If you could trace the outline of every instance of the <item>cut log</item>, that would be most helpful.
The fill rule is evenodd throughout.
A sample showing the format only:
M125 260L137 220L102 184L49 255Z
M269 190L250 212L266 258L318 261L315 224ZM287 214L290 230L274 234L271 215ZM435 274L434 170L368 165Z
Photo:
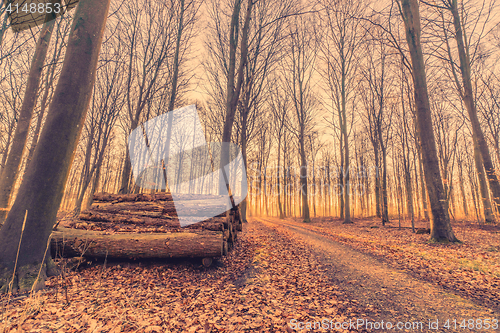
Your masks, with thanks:
M99 193L93 194L94 201L99 202L126 202L149 201L173 201L172 195L169 193L161 192L148 194L149 193L127 194L121 194ZM208 195L200 194L177 194L176 197L185 200L213 200L213 199L221 196Z
M79 219L85 221L99 222L116 223L132 224L155 225L163 225L170 226L176 228L180 227L178 220L171 217L160 214L157 218L147 216L147 211L142 214L139 212L134 212L127 214L105 214L98 212L93 212L87 211L79 214Z
M109 213L115 213L135 211L152 212L156 212L166 214L173 216L176 215L174 203L172 201L168 202L167 201L162 204L155 202L96 202L91 206L90 211L94 212Z
M53 231L52 236L51 249L54 256L61 252L63 256L82 256L96 258L118 258L123 259L130 258L181 258L190 257L194 258L217 257L223 256L225 251L224 247L223 232L205 230L201 231L191 230L183 232L152 234L123 233L117 234L111 234L106 232L92 231L65 228L59 227L57 231Z
M224 207L220 206L210 206L197 203L192 205L178 204L174 205L174 201L143 202L109 202L95 203L91 206L90 211L104 213L123 213L121 212L129 213L133 211L146 216L143 212L150 212L149 214L156 212L162 215L177 216L176 209L183 208L183 213L187 216L209 216L216 209L219 211L224 211ZM222 216L226 214L225 212L216 216Z
M135 194L115 194L102 193L94 195L94 201L90 209L82 212L77 218L63 219L58 230L53 232L52 250L67 256L76 256L126 258L167 258L190 257L211 258L223 256L233 247L241 227L241 222L239 208L229 210L214 217L210 215L215 207L219 211L224 211L226 207L221 206L217 196L187 194L181 196L182 201L174 204L171 193ZM204 221L184 227L180 226L176 210L179 206L183 208L183 214L192 210L191 216L196 216Z
M169 193L158 192L160 193L146 194L142 193L138 194L121 194L99 193L93 195L94 201L99 202L114 202L112 201L121 202L125 202L148 201L172 201L172 195Z
M210 267L213 261L213 258L209 257L205 257L207 258L203 258L202 261L203 266L207 268Z

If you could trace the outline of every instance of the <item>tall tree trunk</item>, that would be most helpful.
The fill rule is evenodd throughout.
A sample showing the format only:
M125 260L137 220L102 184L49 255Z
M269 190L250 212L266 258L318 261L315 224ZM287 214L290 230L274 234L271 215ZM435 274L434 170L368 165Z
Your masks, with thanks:
M383 142L382 133L381 128L379 131L379 139L380 145L382 152L382 163L383 167L382 176L382 186L381 190L382 194L382 198L381 213L382 225L385 226L385 223L389 222L388 212L388 208L387 173L387 150Z
M3 17L2 19L1 17L2 23L2 24L0 28L0 46L2 45L4 34L5 36L5 31L6 31L8 27L7 28L8 14L10 14L6 11L5 10Z
M281 134L278 139L278 150L277 154L278 158L277 163L277 195L278 211L278 215L280 219L284 219L284 215L283 210L281 199L280 175L281 161Z
M346 123L344 123L344 166L343 175L344 185L343 189L344 199L344 219L343 223L348 224L352 223L351 217L350 206L350 176L349 151L348 136Z
M169 101L168 112L172 112L174 110L176 97L177 93L178 84L179 66L179 57L183 28L183 23L185 8L185 0L180 0L180 15L177 33L176 42L176 46L175 50L173 68L172 87L170 99ZM169 158L170 151L171 133L173 122L173 113L168 119L166 138L167 140L165 146L165 156ZM160 191L162 192L166 192L166 187ZM164 160L163 162L163 167L165 170ZM168 181L166 178L165 180L166 184Z
M249 102L249 97L248 93L247 93L241 106L241 149L243 160L243 164L246 169L247 163L247 156L248 134L247 130L248 126ZM240 204L241 219L245 224L247 221L247 210L248 202L246 197ZM241 186L242 190L246 185L248 180L248 176L247 178L242 178L241 182ZM279 151L278 153L278 159L279 157Z
M471 192L473 200L474 209L476 214L476 220L480 223L481 219L479 212L478 198L477 179L475 179L473 171L469 173L469 180L471 187Z
M460 187L463 204L463 211L465 216L463 217L467 218L468 216L468 206L466 200L465 190L464 186L463 167L462 163L463 163L462 159L460 157L457 161L458 166L459 170L459 177Z
M27 82L25 93L12 143L12 146L5 165L0 176L0 225L4 222L7 215L7 209L13 193L15 183L19 175L23 155L25 151L30 125L38 95L40 80L50 41L55 21L52 14L47 14L35 50Z
M415 224L413 204L413 193L411 183L411 176L410 171L408 165L407 166L408 161L405 161L405 166L404 164L405 172L405 186L406 190L407 208L408 215L409 215L411 219L412 231L415 232Z
M431 241L442 242L442 241L457 242L458 240L455 236L452 229L448 213L448 206L439 167L439 163L433 130L431 112L426 79L425 66L420 39L421 30L420 25L420 18L418 0L401 0L402 13L405 25L406 38L409 48L412 65L412 74L414 86L414 94L416 107L417 133L419 137L421 145L423 167L428 195L429 195L432 215L431 226Z
M457 43L457 47L459 56L463 88L462 97L467 110L472 125L473 135L477 142L486 174L497 210L500 210L500 184L494 168L489 149L478 119L476 104L474 98L471 75L471 71L469 51L464 40L464 36L462 28L462 24L459 13L457 0L450 0L450 7L453 17L453 22L455 30L455 39Z
M286 131L284 131L283 136L283 157L284 173L283 177L284 209L283 208L284 217L288 216L290 213L289 202L290 204L290 197L288 194L288 186L289 182L288 175L289 172L287 166L287 151L288 153L287 144L287 135Z
M332 216L331 207L331 200L332 188L331 184L330 165L330 159L328 160L327 169L327 185L328 185L327 189L327 193L325 197L327 196L328 198L328 203L327 201L328 207L328 216Z
M243 82L244 72L248 55L248 37L253 4L253 0L248 0L247 9L242 32L240 58L240 62L236 73L236 53L238 46L238 34L239 16L242 0L236 0L235 6L233 10L230 29L230 40L229 63L226 92L226 112L223 127L222 138L222 142L231 142L232 129L240 93ZM222 149L221 154L221 172L223 167L229 163L229 149ZM219 191L226 191L228 184L221 184Z
M28 152L27 163L28 165L31 160L38 141L39 135L41 130L42 124L44 118L45 112L48 106L48 102L51 89L50 88L54 81L55 73L55 69L56 65L54 63L47 72L45 80L43 84L45 87L42 97L41 101L40 110L37 117L37 121L33 135L32 141ZM60 51L58 51L59 56L62 50L62 47L60 47ZM59 58L53 57L54 61Z
M299 138L300 150L300 193L301 199L302 219L304 223L310 223L310 217L308 201L308 195L307 168L307 164L305 148L304 139L304 129L302 125Z
M379 171L380 169L380 161L378 145L377 143L374 143L373 149L374 147L375 171L375 175L374 179L375 187L375 191L374 196L375 194L376 208L376 217L381 218L382 214L381 204L380 200L381 196L380 175ZM378 142L378 139L374 141Z
M413 192L411 178L411 169L409 140L408 139L409 131L408 120L406 116L406 110L404 98L402 98L402 105L403 117L402 142L403 164L405 176L405 186L406 192L407 210L408 216L410 216L411 221L412 231L415 232L415 223L413 201ZM402 83L401 88L401 96L404 96L404 86ZM404 75L404 68L405 67L401 66L402 70L402 74ZM418 184L418 181L415 182Z
M105 151L107 144L108 139L106 138L105 138L96 164L93 172L94 176L89 191L89 195L87 200L84 206L83 205L83 209L87 209L92 205L93 201L93 196L98 186L100 178L101 173L101 169L104 159Z
M311 196L312 205L313 207L313 213L315 218L317 216L316 209L316 199L315 201L317 194L317 187L315 173L315 166L314 155L313 157L313 161L312 159L313 165L312 174L313 172L312 181L312 187L314 190Z
M74 17L61 73L38 145L20 188L18 195L6 220L0 231L0 289L7 292L12 277L15 272L14 289L29 290L43 287L47 270L45 255L49 239L64 192L64 190L90 101L96 74L97 63L109 7L110 0L80 0ZM39 270L41 274L37 280Z
M132 182L131 181L131 176L132 168L131 161L130 159L133 154L133 150L132 152L129 151L129 148L127 148L126 151L125 159L123 169L121 175L121 183L119 193L128 193L133 192L130 187ZM138 127L138 120L134 119L132 122L131 126L132 130ZM133 145L132 148L133 149Z
M474 160L478 178L479 188L480 195L483 206L484 217L486 223L495 223L495 218L494 214L492 210L491 202L489 196L488 188L481 156L477 142L476 138L473 136L474 146Z
M365 173L364 176L364 190L366 206L366 217L369 217L371 212L370 211L371 204L370 203L370 184L369 180L368 173Z
M345 84L346 76L343 63L342 76L342 93L341 91L342 99L342 132L344 144L344 167L342 171L343 172L344 188L343 186L344 202L344 219L343 223L348 224L352 223L351 219L350 204L350 165L349 146L347 126L347 116L346 114L347 110L346 103L347 105L346 97Z
M16 119L14 118L9 125L7 135L7 140L4 147L4 151L2 155L2 159L0 163L0 178L7 160L8 154L12 139L12 133L14 130Z
M418 154L416 150L416 149L412 151L414 165L415 165L414 169L415 189L414 193L415 195L414 202L415 200L415 206L417 209L417 219L419 219L420 220L422 215L420 203L420 193L421 195L419 184L418 171L417 154Z
M81 185L76 193L77 197L75 204L74 213L76 217L81 211L81 206L92 175L90 171L91 167L91 163L92 147L94 143L94 128L91 128L88 134L87 145L85 153L85 157L84 164L82 168L80 177Z
M425 177L423 168L422 155L421 148L419 145L419 153L418 153L420 169L420 180L421 188L422 206L424 213L424 218L425 222L430 220L428 206L427 189L426 191Z
M344 160L345 156L343 150L343 136L341 133L340 138L340 168L338 178L339 176L339 184L341 187L341 191L339 195L338 194L339 199L340 219L345 219L345 213L344 194L345 190L344 185Z

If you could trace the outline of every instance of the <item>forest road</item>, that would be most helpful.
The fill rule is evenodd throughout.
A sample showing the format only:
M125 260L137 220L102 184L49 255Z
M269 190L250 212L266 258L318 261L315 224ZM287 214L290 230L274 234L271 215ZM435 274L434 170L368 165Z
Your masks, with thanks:
M495 319L500 320L500 311L485 307L441 287L415 278L406 272L392 267L387 263L383 262L372 256L357 251L347 246L337 242L309 228L306 224L275 218L253 218L254 221L259 222L280 232L289 234L292 238L305 243L310 246L317 259L326 269L329 276L344 294L360 306L370 309L374 309L378 316L374 320L394 323L422 322L423 329L411 329L405 331L452 332L474 331L479 332L500 332L500 327L487 329L483 325L480 329L478 319L483 323L485 319ZM469 320L474 320L474 329L459 327L465 318L465 325L469 325ZM437 318L439 325L438 329L429 329L429 321L435 322ZM442 326L449 320L450 327Z

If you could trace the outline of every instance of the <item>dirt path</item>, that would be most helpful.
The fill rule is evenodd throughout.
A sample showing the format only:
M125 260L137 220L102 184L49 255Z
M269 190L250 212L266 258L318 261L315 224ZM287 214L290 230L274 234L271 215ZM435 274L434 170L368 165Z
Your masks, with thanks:
M377 321L423 323L423 329L411 329L407 331L462 332L472 329L483 332L496 331L500 329L487 329L479 323L484 323L485 319L500 319L499 313L482 306L433 284L419 280L400 270L395 269L371 256L363 254L318 233L310 229L305 224L269 218L255 220L282 233L289 234L299 242L306 243L312 250L317 260L327 267L328 274L333 283L337 284L340 290L361 307L365 307L375 310ZM429 320L434 321L439 319L439 330L428 330ZM450 327L442 327L449 318ZM466 327L459 328L465 318ZM476 321L469 327L469 319Z

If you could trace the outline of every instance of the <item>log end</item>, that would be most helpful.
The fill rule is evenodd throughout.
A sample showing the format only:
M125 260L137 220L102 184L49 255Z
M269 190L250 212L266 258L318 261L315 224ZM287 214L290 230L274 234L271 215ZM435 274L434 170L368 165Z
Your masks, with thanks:
M213 258L209 257L205 257L207 258L203 258L202 261L203 266L207 268L211 266L213 261Z

